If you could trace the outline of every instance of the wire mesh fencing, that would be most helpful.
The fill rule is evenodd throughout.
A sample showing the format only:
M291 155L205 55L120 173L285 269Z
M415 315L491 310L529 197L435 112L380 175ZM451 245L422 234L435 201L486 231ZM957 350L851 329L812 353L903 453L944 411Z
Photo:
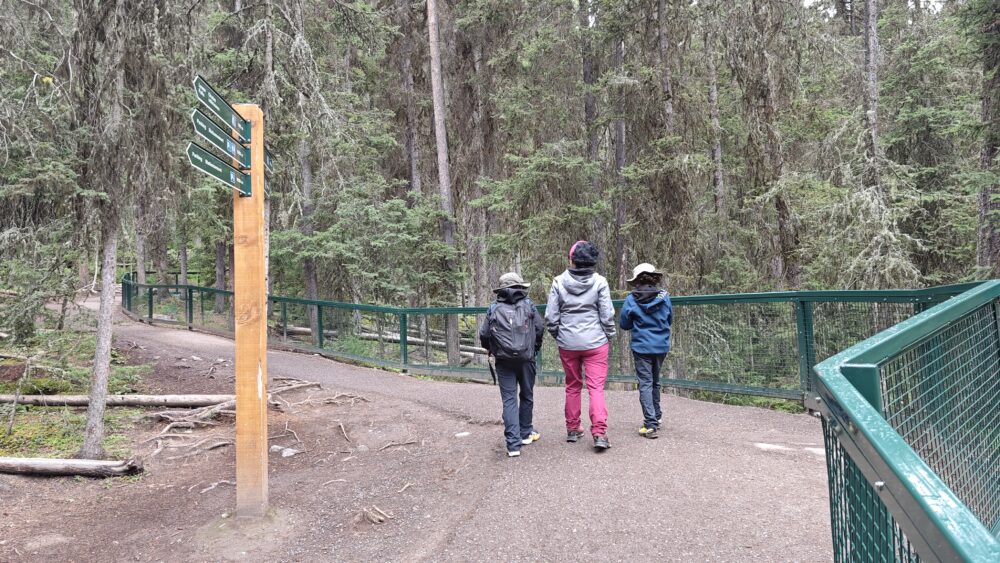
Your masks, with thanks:
M982 284L937 307L926 310L832 356L815 368L819 376L816 402L822 413L828 471L834 561L880 561L884 562L934 560L1000 561L1000 313L1000 281ZM894 315L905 315L905 308L881 306L864 310L870 328L891 321Z

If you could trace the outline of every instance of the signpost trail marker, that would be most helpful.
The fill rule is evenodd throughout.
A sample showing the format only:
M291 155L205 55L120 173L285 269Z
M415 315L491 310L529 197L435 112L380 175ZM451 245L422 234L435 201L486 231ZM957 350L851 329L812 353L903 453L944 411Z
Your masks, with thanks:
M204 148L194 143L189 143L186 151L189 161L193 167L199 170L231 187L242 195L247 196L251 195L251 177L227 164Z
M194 109L191 114L191 119L196 133L212 145L232 158L238 163L237 167L243 169L248 168L250 164L249 150L243 146L209 118L198 110Z
M194 109L190 115L195 132L233 160L231 166L204 148L194 143L188 143L187 156L193 167L233 188L234 288L236 399L236 515L241 518L258 518L266 515L268 511L267 325L266 263L267 236L265 216L265 200L267 193L265 170L273 170L272 156L264 146L264 115L259 106L251 104L230 105L202 77L196 76L193 84L198 100L216 117L232 129L231 135L202 112Z
M193 83L197 99L208 108L211 113L236 131L238 138L244 141L250 141L250 124L220 95L200 76L196 76Z
M250 125L250 197L241 197L239 193L233 193L234 219L234 292L236 359L236 447L237 515L241 517L261 517L268 512L267 370L267 336L266 327L267 301L265 279L264 168L264 127L262 110L255 104L238 104L234 108Z

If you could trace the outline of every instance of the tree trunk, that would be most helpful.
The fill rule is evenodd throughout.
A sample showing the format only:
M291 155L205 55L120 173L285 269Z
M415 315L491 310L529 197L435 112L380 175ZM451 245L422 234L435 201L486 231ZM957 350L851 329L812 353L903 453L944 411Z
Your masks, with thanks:
M95 288L91 287L91 283L88 263L89 257L85 248L82 255L77 259L78 285L79 291L85 291L89 292L94 290Z
M438 17L436 0L427 0L428 31L431 62L432 92L440 195L444 217L441 222L443 240L451 249L455 249L454 228L454 209L449 166L448 145L445 118L444 90L441 66L438 26ZM448 345L447 353L449 364L458 365L461 360L459 349L458 320L455 315L446 315L446 341ZM454 261L450 258L446 264L446 269L453 274L455 273Z
M713 191L716 214L724 214L726 210L726 193L724 179L724 172L722 160L722 131L719 114L717 70L715 60L715 51L716 41L714 27L714 22L711 22L705 34L705 54L708 66L709 93L708 98L712 137L712 143L711 156L713 164Z
M179 269L180 271L178 281L180 285L189 285L188 272L188 242L186 222L182 216L178 223L178 251Z
M136 254L136 282L139 284L147 284L146 269L146 263L147 259L146 250L146 243L145 234L143 233L137 227L136 232L135 250Z
M591 0L580 0L578 7L578 18L581 36L581 51L584 89L584 126L587 139L586 156L588 164L597 165L600 143L600 133L597 128L597 102L595 90L597 81L596 59L593 53L592 39L593 17L591 9ZM606 251L603 247L605 219L601 217L595 217L591 227L592 231L590 239L602 248L598 268L602 268L605 262L603 256ZM590 199L594 205L601 201L601 192L600 173L594 170L591 174Z
M877 32L878 10L877 0L866 0L866 22L864 34L865 46L865 114L867 131L865 136L866 146L866 159L863 177L864 186L879 188L880 182L878 143L878 66L879 48Z
M221 291L226 289L226 244L220 241L215 243L215 288ZM214 312L218 314L226 311L226 301L225 296L221 293L215 293L214 308Z
M404 146L405 154L409 167L409 183L408 192L418 195L422 193L422 189L419 166L419 145L417 135L417 110L414 98L414 82L412 64L413 47L411 6L409 0L399 0L398 5L401 23L402 43L402 57L401 66L405 115ZM415 198L410 198L411 206Z
M100 459L104 457L103 441L104 435L104 415L111 358L113 314L115 307L115 274L117 261L118 229L117 220L106 221L103 230L103 261L101 274L102 280L96 342L90 389L90 402L87 412L84 442L76 457L88 459Z
M313 198L313 173L311 163L311 144L307 138L302 138L299 143L298 152L302 181L302 208L301 231L305 239L311 239L314 233L313 218L314 209ZM315 259L309 252L303 259L303 270L305 294L306 299L318 300L318 290L317 271ZM313 335L318 335L320 330L317 306L307 306L310 325Z
M161 245L156 249L155 254L156 267L158 271L157 277L159 284L168 285L173 284L174 280L170 271L166 244L166 240L161 238ZM155 291L157 301L162 301L166 299L170 296L170 291L162 288Z
M675 121L670 61L669 55L670 50L668 22L666 15L666 0L658 0L657 9L658 33L658 54L661 67L661 87L664 100L664 119L666 135L670 136L674 134Z
M487 97L482 84L488 84L488 65L483 64L483 55L481 43L476 41L473 45L473 66L476 77L474 90L475 98L474 127L479 146L477 152L478 178L490 178L492 170L493 147L490 141L490 125L487 114ZM492 283L500 276L494 264L487 257L487 240L492 231L491 226L493 222L485 207L477 207L472 211L475 235L473 239L474 254L472 267L476 306L486 306L492 299ZM482 190L477 182L474 192L475 197L483 196ZM478 320L483 323L486 316L480 315Z
M618 290L626 287L627 248L625 240L626 206L624 190L625 186L623 171L625 164L625 123L623 119L616 119L613 124L615 157L614 164L615 180L619 190L615 202L615 256L614 261L618 282ZM624 41L620 38L616 43L614 52L613 63L616 70L619 74L623 72L624 58ZM624 107L619 107L619 114L623 111Z
M997 164L997 159L1000 154L1000 6L994 4L993 16L986 21L981 31L986 37L983 41L985 47L982 54L983 68L982 98L981 105L983 128L983 144L980 155L980 166L985 171L991 171L995 174L1000 173L1000 168ZM1000 183L995 182L985 186L979 194L978 217L977 262L980 267L986 269L990 278L1000 278L1000 235L997 225L1000 220L1000 202L995 201L1000 197Z

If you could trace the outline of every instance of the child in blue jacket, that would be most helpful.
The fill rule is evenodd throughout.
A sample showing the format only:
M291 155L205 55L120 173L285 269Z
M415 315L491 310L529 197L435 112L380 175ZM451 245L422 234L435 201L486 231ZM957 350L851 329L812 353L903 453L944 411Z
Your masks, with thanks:
M665 356L669 350L672 319L672 306L668 293L659 287L663 275L648 263L642 263L634 268L632 277L627 281L634 288L623 304L620 314L620 328L631 332L631 348L639 386L640 400L644 421L639 433L646 438L655 439L662 416L660 404L660 372Z

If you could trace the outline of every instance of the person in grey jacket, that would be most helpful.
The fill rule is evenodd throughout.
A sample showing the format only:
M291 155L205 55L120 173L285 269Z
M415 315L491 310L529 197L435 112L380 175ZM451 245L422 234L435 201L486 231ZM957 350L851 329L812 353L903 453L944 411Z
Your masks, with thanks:
M585 376L589 397L589 415L595 448L601 451L610 447L606 434L607 412L604 396L604 388L607 376L610 340L615 334L616 328L610 290L606 279L594 271L599 251L593 243L579 240L569 249L570 267L553 280L547 304L545 318L547 329L557 342L566 380L565 412L568 442L576 442L583 434L581 423L581 393Z

